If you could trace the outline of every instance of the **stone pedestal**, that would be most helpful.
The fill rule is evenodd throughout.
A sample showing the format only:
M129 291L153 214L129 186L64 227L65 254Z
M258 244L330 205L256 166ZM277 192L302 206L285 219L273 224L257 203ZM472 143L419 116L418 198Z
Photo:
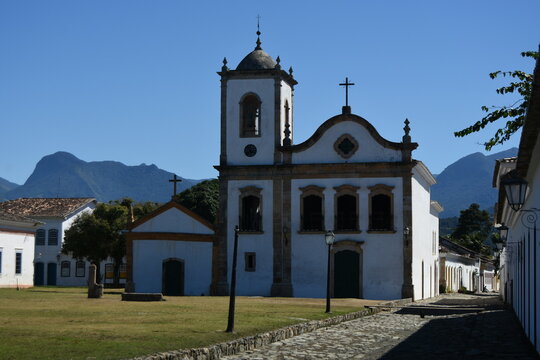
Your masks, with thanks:
M103 295L103 285L101 284L97 284L96 281L97 268L96 265L92 264L89 268L88 294L88 298L101 298Z

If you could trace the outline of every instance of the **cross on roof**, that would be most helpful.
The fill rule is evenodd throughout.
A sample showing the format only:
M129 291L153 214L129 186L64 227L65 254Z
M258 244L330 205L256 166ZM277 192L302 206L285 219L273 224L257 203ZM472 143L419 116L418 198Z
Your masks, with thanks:
M173 183L173 198L177 193L177 183L182 181L182 179L178 178L176 174L174 174L173 179L169 179L168 181Z
M349 83L348 77L346 77L346 79L345 83L341 83L338 85L343 86L345 86L346 92L346 102L345 106L348 106L348 87L351 86L356 85L353 83Z

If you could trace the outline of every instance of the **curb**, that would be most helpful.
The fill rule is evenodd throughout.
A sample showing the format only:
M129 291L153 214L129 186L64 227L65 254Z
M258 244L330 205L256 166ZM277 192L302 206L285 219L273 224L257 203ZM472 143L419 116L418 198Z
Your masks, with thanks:
M245 337L213 345L207 347L186 349L160 353L133 358L132 360L218 360L223 356L234 355L244 351L258 348L263 346L322 328L336 325L340 323L375 314L383 310L380 308L371 308L355 312L346 314L321 320L314 320L289 326L252 336ZM379 305L403 305L412 302L412 299L407 298L380 303Z

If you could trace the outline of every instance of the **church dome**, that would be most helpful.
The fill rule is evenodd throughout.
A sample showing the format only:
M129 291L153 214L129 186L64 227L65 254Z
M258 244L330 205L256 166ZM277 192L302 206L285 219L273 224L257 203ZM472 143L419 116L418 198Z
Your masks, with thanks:
M236 70L258 70L273 69L276 65L276 61L267 53L258 46L258 47L246 56L237 66Z

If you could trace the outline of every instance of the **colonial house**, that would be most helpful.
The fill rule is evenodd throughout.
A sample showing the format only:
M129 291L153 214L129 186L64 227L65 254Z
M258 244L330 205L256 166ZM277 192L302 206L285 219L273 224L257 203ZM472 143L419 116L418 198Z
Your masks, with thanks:
M474 251L466 248L444 237L439 237L440 279L441 288L446 292L457 292L461 289L463 290L476 292L485 290L492 291L497 289L497 285L494 281L495 269L493 262L489 259Z
M538 276L540 269L538 265L539 254L540 224L539 220L540 212L540 58L536 63L532 85L532 91L531 96L522 130L517 159L503 159L497 162L494 175L494 185L500 191L496 211L495 221L501 232L505 247L502 251L500 259L501 267L501 293L504 299L514 310L524 329L525 333L538 352L540 349L540 320L538 304L540 289Z
M87 269L90 263L81 259L74 259L70 256L60 253L64 239L64 233L80 214L93 211L96 205L96 200L92 198L21 198L0 203L0 211L17 216L27 217L38 220L43 224L35 230L35 251L31 256L33 263L34 285L84 286L87 282Z
M34 234L37 227L41 225L39 221L32 219L7 213L0 209L0 287L15 287L19 288L32 287L34 283L33 277L34 273L33 261L34 255Z

